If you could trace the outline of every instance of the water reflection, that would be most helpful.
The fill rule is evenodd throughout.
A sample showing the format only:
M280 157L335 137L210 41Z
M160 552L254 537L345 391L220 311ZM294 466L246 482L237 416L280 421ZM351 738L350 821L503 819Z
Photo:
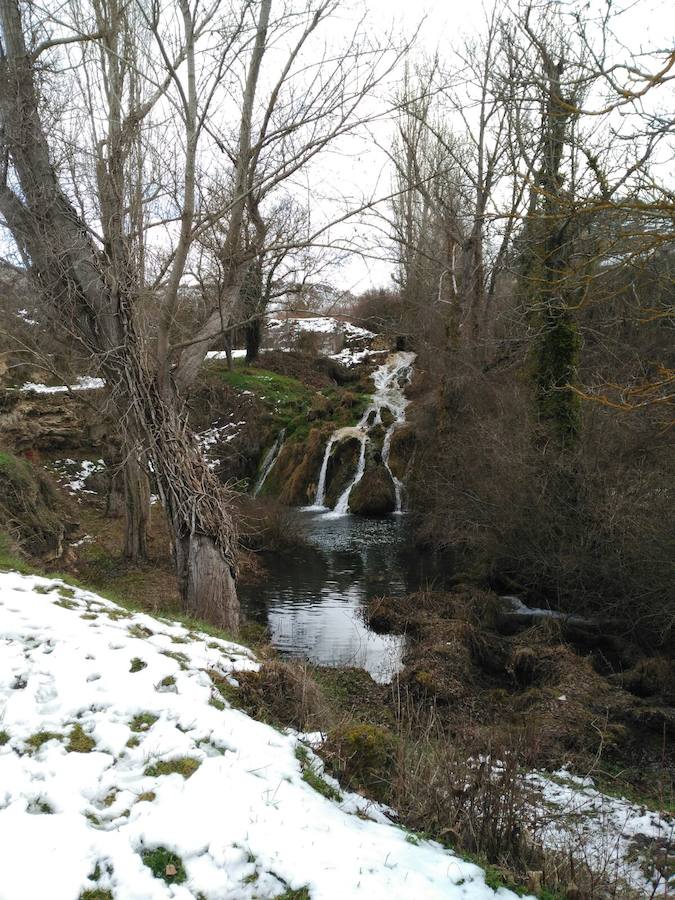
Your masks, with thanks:
M249 617L268 625L274 646L286 657L303 658L321 665L363 667L378 681L387 683L400 668L403 649L403 637L377 635L368 628L363 617L364 602L377 595L400 596L417 588L427 573L422 570L419 559L406 554L407 534L405 517L393 516L383 519L361 519L351 516L337 518L310 510L295 512L309 544L290 553L270 555L265 560L267 575L261 583L242 587L240 594L243 608Z

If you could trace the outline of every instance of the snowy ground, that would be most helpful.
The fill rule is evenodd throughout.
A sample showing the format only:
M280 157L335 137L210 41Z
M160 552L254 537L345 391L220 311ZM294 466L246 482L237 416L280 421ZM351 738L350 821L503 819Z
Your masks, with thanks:
M303 766L322 767L310 751L302 763L298 735L280 733L224 703L214 682L221 677L236 685L236 672L258 666L247 649L147 615L131 614L91 592L72 588L54 579L0 573L0 900L76 900L86 890L108 890L116 900L269 898L306 887L312 900L356 898L486 900L494 896L480 869L430 842L416 840L389 822L382 809L354 794L328 800L303 779ZM500 889L503 900L515 895Z
M51 386L41 383L26 382L20 389L23 392L48 393L61 393L71 391L102 389L105 385L104 379L87 376L79 376L74 384L70 385L63 385Z

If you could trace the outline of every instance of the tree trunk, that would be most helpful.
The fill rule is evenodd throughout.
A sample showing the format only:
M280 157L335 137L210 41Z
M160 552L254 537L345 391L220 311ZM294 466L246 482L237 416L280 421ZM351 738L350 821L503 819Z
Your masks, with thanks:
M239 627L239 604L235 584L234 574L220 549L216 545L212 537L200 533L181 537L177 535L175 545L178 574L183 600L183 608L190 616L207 621L236 635Z
M124 467L125 527L125 534L124 553L125 557L133 561L146 560L148 555L147 537L150 514L150 494L148 477L136 454L132 452L127 457Z
M246 349L246 362L249 364L255 361L259 354L260 347L262 340L262 323L260 318L257 318L247 324L245 333Z

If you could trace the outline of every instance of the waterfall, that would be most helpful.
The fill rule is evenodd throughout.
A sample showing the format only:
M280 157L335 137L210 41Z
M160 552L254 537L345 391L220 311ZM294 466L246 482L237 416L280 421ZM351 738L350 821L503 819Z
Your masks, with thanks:
M337 502L332 515L339 516L345 515L348 511L348 507L349 497L352 490L359 482L363 476L365 469L367 433L363 432L361 436L361 445L359 458L356 472L353 480L344 491Z
M274 443L266 455L263 463L259 477L255 485L253 492L254 497L258 496L270 472L276 463L285 439L286 429L282 429L277 436Z
M394 484L396 501L396 513L402 513L402 497L403 487L402 483L394 474L389 465L389 460L392 438L398 424L399 424L398 419L388 428L384 439L382 451L382 462L389 473Z
M321 509L325 509L325 488L327 468L332 448L336 441L338 432L335 432L330 438L327 443L320 472L318 485L313 508Z
M366 456L369 429L372 424L382 424L382 411L386 408L395 419L386 430L382 451L382 462L392 478L395 490L397 514L402 511L403 485L390 469L389 460L392 437L396 429L405 419L405 411L408 404L403 391L411 376L411 366L415 357L415 353L396 352L389 355L385 363L377 368L371 376L375 386L372 402L365 411L357 426L338 429L328 440L323 457L313 509L326 509L325 502L327 470L331 454L336 443L346 436L358 437L361 445L357 468L354 478L339 498L332 514L337 516L346 514L348 510L349 496L353 488L359 483L365 472ZM369 418L374 414L373 422L369 424Z

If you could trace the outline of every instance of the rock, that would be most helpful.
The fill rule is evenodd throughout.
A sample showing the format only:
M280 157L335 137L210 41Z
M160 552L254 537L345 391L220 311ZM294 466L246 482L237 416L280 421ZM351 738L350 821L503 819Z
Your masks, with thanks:
M384 465L380 463L367 469L359 483L352 489L349 499L349 509L353 514L361 516L383 516L396 510L396 495L394 482Z
M414 428L409 424L404 424L394 430L392 437L390 446L389 465L394 476L400 480L404 478L414 451L416 438Z
M31 449L40 451L49 450L79 450L102 446L109 441L112 429L95 406L87 403L85 397L62 394L42 394L7 390L0 393L0 432L5 443L20 452Z
M333 449L327 468L326 477L326 505L333 509L339 498L354 478L356 473L361 446L360 440L354 435L338 442Z
M395 421L395 417L391 410L387 407L383 406L380 411L380 416L382 423L385 428L389 428Z
M325 435L321 429L313 428L305 441L287 441L281 449L278 458L265 483L264 494L277 497L282 503L292 506L301 506L311 504L314 500L318 478L325 446Z

